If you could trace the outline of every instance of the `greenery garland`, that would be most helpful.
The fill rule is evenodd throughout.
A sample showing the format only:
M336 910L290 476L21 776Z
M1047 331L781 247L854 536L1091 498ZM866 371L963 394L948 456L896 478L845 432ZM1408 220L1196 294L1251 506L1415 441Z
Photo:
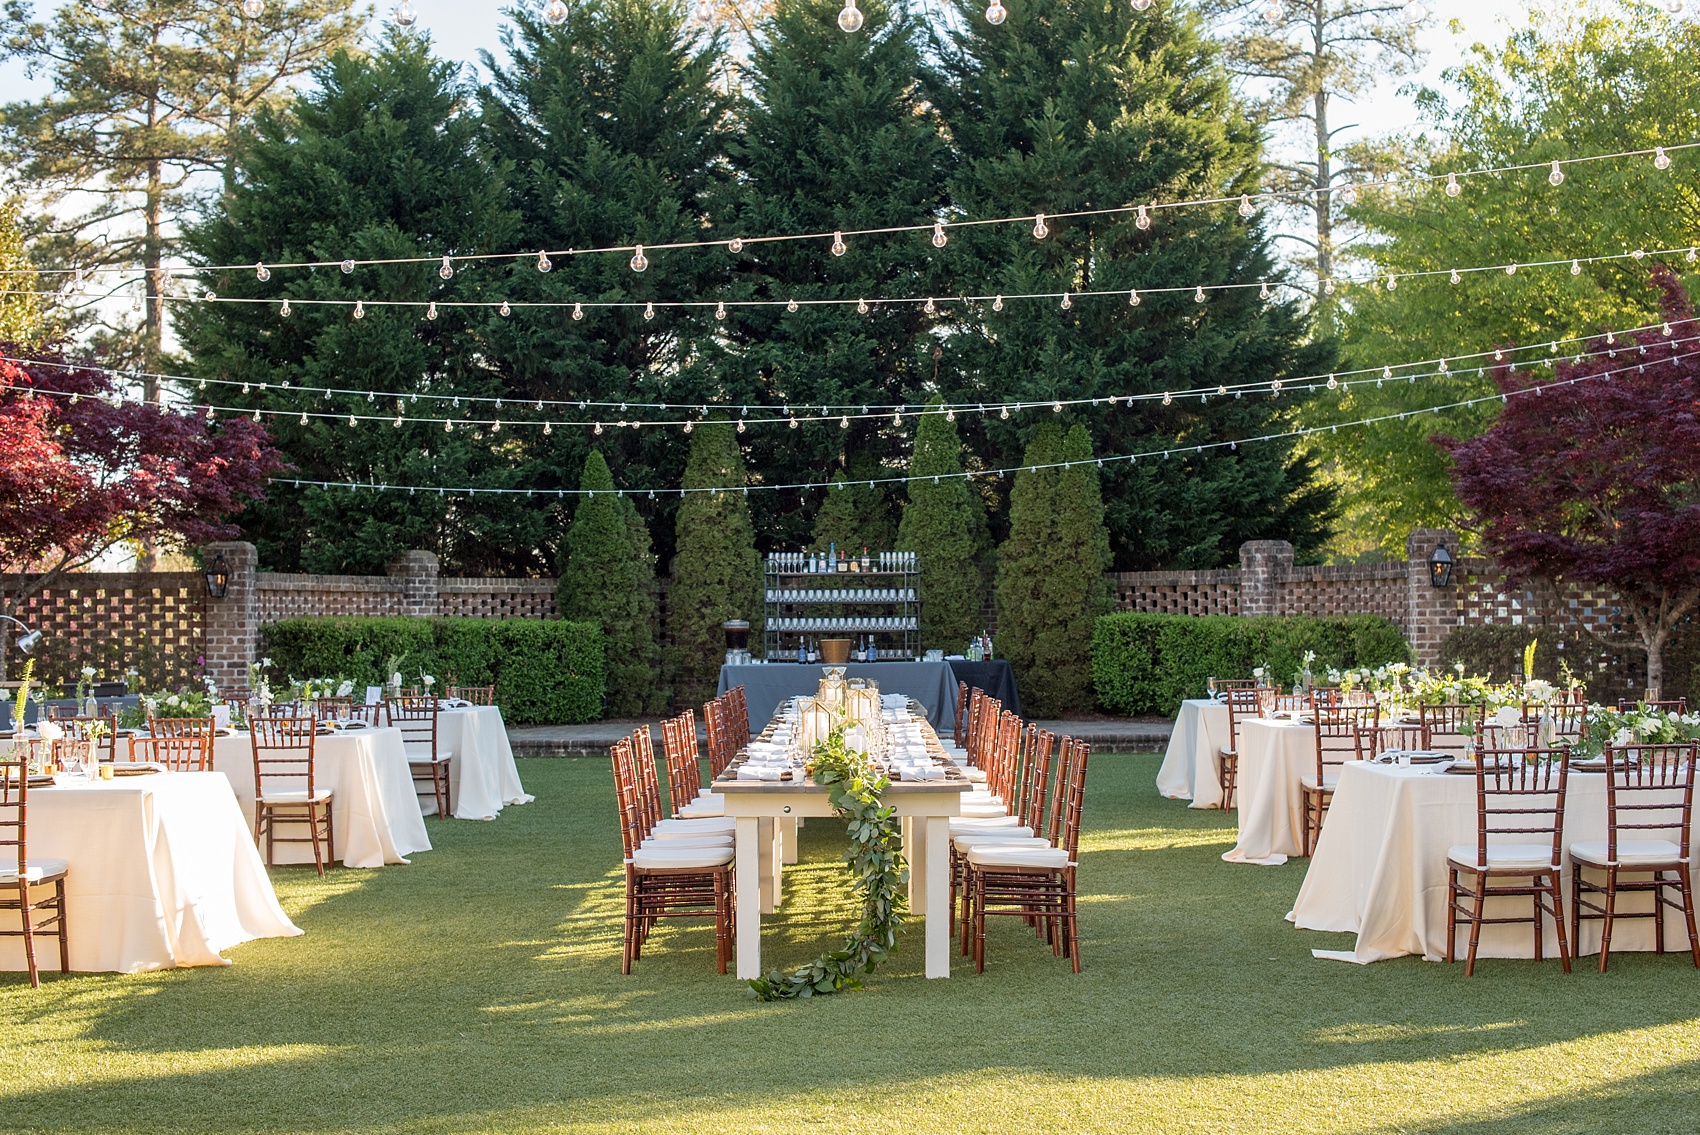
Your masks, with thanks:
M861 975L871 973L880 960L896 949L896 935L902 919L897 906L907 870L902 854L900 822L893 809L881 804L881 794L889 783L885 775L874 768L864 754L851 751L843 741L847 723L841 720L814 748L808 768L816 783L830 788L830 801L836 814L847 818L850 843L845 859L851 870L853 889L862 895L863 907L861 921L842 947L788 973L777 970L748 982L760 1001L771 1001L807 997L861 988Z

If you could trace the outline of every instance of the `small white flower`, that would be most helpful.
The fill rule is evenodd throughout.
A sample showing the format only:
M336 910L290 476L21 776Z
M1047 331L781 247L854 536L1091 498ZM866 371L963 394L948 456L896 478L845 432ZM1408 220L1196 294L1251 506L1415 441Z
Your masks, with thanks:
M168 696L165 700L166 705L174 707L180 704L180 700L178 696L174 694Z
M352 680L344 680L337 686L337 696L342 697L346 697L351 696L354 686Z
M85 678L91 678L95 676L96 672L94 667L84 665L80 671L81 675Z
M1621 728L1613 735L1612 742L1613 746L1624 746L1634 744L1634 739L1631 730L1627 728Z
M402 683L402 674L398 671L391 674L389 684L395 687L400 687Z
M269 657L263 657L260 661L259 665L264 668L270 668L273 664L273 660Z

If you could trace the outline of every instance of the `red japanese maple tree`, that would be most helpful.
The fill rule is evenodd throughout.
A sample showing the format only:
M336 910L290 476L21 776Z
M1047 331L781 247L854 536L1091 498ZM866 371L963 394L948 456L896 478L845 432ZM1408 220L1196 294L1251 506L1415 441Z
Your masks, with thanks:
M1668 328L1590 341L1582 362L1560 365L1552 378L1501 367L1494 378L1507 399L1501 417L1487 433L1469 441L1435 438L1452 456L1454 482L1460 499L1481 518L1483 542L1515 578L1577 581L1616 590L1622 609L1611 613L1611 628L1586 627L1608 644L1647 651L1649 688L1662 686L1662 652L1672 630L1700 604L1700 328L1688 297L1673 274L1661 267L1654 274Z
M0 347L0 469L0 574L0 613L11 613L15 606L70 571L87 565L120 542L177 540L191 545L236 534L228 519L261 494L269 476L282 467L281 457L261 425L245 419L208 420L190 408L166 408L128 398L103 370L44 365L59 360L4 361L22 357Z

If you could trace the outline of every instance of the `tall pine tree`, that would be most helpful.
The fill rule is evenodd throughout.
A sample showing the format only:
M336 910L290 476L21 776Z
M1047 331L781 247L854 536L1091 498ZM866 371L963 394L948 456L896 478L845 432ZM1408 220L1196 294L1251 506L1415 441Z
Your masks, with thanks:
M426 302L479 297L476 270L464 269L445 282L432 264L357 266L354 271L277 269L263 282L253 270L205 273L205 286L223 296L268 302L203 304L182 309L181 332L198 376L251 383L251 388L208 386L206 401L270 410L269 428L303 480L484 488L521 487L531 475L506 447L514 435L490 430L495 412L474 410L449 399L505 393L475 316L455 307L426 318ZM479 119L465 110L470 97L453 64L434 59L424 37L393 32L371 57L336 54L316 75L317 83L282 114L263 110L237 160L237 180L222 209L188 234L192 254L211 264L442 256L511 248L516 226L502 199L503 170L479 151ZM262 562L278 570L369 573L410 547L435 552L452 574L541 574L552 566L543 550L559 529L549 510L521 497L330 490L279 484L250 512L244 530L261 548ZM293 385L352 391L324 398L291 391ZM346 307L315 305L313 300L366 302L363 319Z
M564 538L557 602L562 618L596 622L602 627L606 646L606 712L609 717L628 718L662 712L668 699L661 682L654 561L647 530L629 499L619 494L601 451L592 449L586 459L579 487L583 492Z
M1051 422L1039 426L1025 453L1011 493L1009 536L1000 549L995 597L998 616L998 647L1014 668L1027 711L1039 716L1059 716L1091 707L1093 700L1089 647L1096 618L1110 607L1105 574L1111 559L1098 474L1087 429L1077 424L1066 432Z
M848 36L835 25L841 0L781 0L759 29L746 77L749 96L738 104L739 128L727 149L737 179L726 187L716 210L717 233L728 238L778 233L843 231L924 223L942 212L951 160L936 119L917 92L920 24L898 6L878 0L864 6L865 26ZM772 302L772 307L733 309L724 329L741 353L727 362L729 387L756 390L766 402L797 407L911 403L921 400L931 377L932 317L917 303L875 304L863 315L853 305L811 306L809 300L923 296L936 289L939 273L926 235L847 237L844 255L833 256L830 240L746 244L730 295ZM886 417L851 416L845 426L833 418L770 434L761 450L763 474L777 483L822 481L832 471L896 465L904 438ZM817 497L771 491L754 503L762 536L793 547L806 543Z
M918 421L909 469L908 498L902 513L897 540L898 549L916 553L919 570L918 596L921 604L921 648L960 651L971 636L982 630L986 585L978 562L990 551L983 508L973 488L963 476L962 446L955 422L940 410L942 403L934 398L930 411Z
M953 204L969 217L1064 213L1196 197L1231 198L1258 191L1260 171L1257 131L1243 118L1214 52L1188 8L1163 4L1138 13L1123 0L1023 0L1000 27L987 26L977 0L957 0L963 17L945 45L931 90L959 154ZM1026 225L975 226L953 233L947 251L956 293L1110 293L1071 299L1017 300L960 311L960 334L948 337L941 377L954 401L1102 398L1274 380L1328 368L1329 348L1303 345L1305 319L1295 304L1260 302L1257 283L1277 276L1260 222L1241 220L1230 203L1217 208L1158 209L1143 222L1128 213L1051 220L1042 240ZM1117 567L1212 566L1230 559L1243 540L1279 536L1308 551L1326 536L1329 495L1307 487L1313 471L1286 443L1260 443L1225 452L1188 452L1195 443L1261 435L1290 402L1266 394L1087 407L1070 417L1087 425L1099 454L1175 450L1171 459L1106 465L1108 520ZM984 455L1014 454L1043 410L972 422L970 445ZM1194 300L1194 286L1240 286Z
M723 622L739 617L751 622L751 643L760 642L763 615L761 566L755 549L753 529L745 493L746 471L734 429L728 422L707 422L694 429L682 487L687 490L676 512L677 529L668 603L670 637L669 670L677 700L689 705L713 696L724 651Z

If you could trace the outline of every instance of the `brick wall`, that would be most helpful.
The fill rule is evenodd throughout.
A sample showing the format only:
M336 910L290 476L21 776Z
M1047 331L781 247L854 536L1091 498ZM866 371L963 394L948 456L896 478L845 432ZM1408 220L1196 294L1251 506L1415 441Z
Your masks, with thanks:
M173 686L190 682L203 651L205 631L205 584L197 573L74 573L18 604L11 613L44 636L35 654L37 679L50 684L74 684L81 666L94 665L102 678L121 679L126 669L135 666L150 685ZM8 677L16 680L19 662L16 652L8 651ZM15 577L6 579L6 592L13 593L20 583Z
M1196 616L1211 615L1234 615L1239 613L1240 572L1236 569L1220 570L1165 572L1123 572L1111 576L1116 609L1154 613Z

